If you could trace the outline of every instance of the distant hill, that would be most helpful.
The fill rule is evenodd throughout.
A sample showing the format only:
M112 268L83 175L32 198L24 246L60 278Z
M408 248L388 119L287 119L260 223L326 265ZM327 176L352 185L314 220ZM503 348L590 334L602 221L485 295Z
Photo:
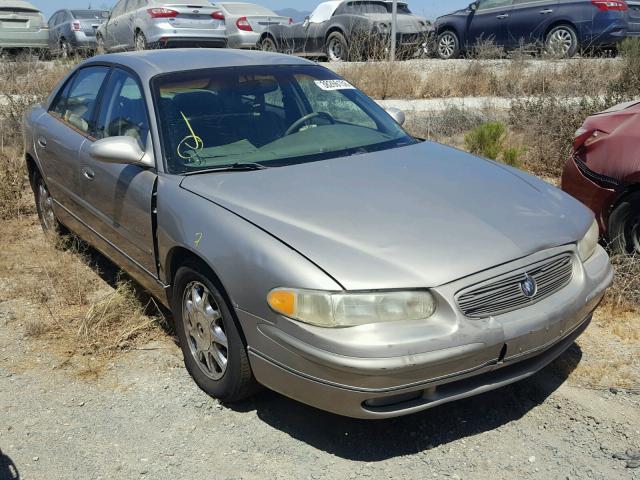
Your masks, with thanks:
M305 17L309 16L311 12L307 11L301 11L291 8L284 8L286 9L282 9L274 11L279 15L292 18L296 22L302 22Z

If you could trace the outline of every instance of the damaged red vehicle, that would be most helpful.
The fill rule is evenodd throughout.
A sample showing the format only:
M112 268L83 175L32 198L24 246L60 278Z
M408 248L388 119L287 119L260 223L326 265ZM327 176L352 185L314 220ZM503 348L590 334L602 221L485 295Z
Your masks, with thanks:
M566 164L562 177L562 189L582 202L594 212L598 221L602 238L610 244L613 250L619 253L640 254L640 102L636 100L618 105L588 118L576 133L574 141L573 152Z

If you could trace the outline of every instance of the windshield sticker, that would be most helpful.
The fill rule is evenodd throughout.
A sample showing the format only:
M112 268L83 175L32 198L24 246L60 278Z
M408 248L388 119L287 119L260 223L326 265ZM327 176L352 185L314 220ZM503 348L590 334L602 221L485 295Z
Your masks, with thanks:
M325 91L329 91L349 89L356 89L350 83L344 80L315 80L315 84L321 89Z

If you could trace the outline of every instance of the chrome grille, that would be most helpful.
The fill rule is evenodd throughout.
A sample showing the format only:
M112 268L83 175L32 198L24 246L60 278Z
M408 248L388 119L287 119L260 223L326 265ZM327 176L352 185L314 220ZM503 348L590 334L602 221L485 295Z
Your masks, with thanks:
M464 315L471 318L482 318L498 315L531 305L555 293L567 285L571 280L573 273L573 254L565 253L508 273L498 276L462 290L457 297L457 303ZM525 295L521 286L527 275L536 281L537 288L533 296L529 297Z

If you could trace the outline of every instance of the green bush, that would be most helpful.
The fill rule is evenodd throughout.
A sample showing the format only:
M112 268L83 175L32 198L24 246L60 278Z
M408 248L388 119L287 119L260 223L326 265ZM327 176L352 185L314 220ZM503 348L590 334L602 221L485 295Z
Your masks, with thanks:
M465 135L464 140L466 149L471 153L483 156L494 160L498 158L503 149L506 129L505 125L500 122L488 122L478 126Z
M521 165L520 156L522 152L521 148L515 147L508 147L503 150L501 158L502 162L510 166L519 168Z

